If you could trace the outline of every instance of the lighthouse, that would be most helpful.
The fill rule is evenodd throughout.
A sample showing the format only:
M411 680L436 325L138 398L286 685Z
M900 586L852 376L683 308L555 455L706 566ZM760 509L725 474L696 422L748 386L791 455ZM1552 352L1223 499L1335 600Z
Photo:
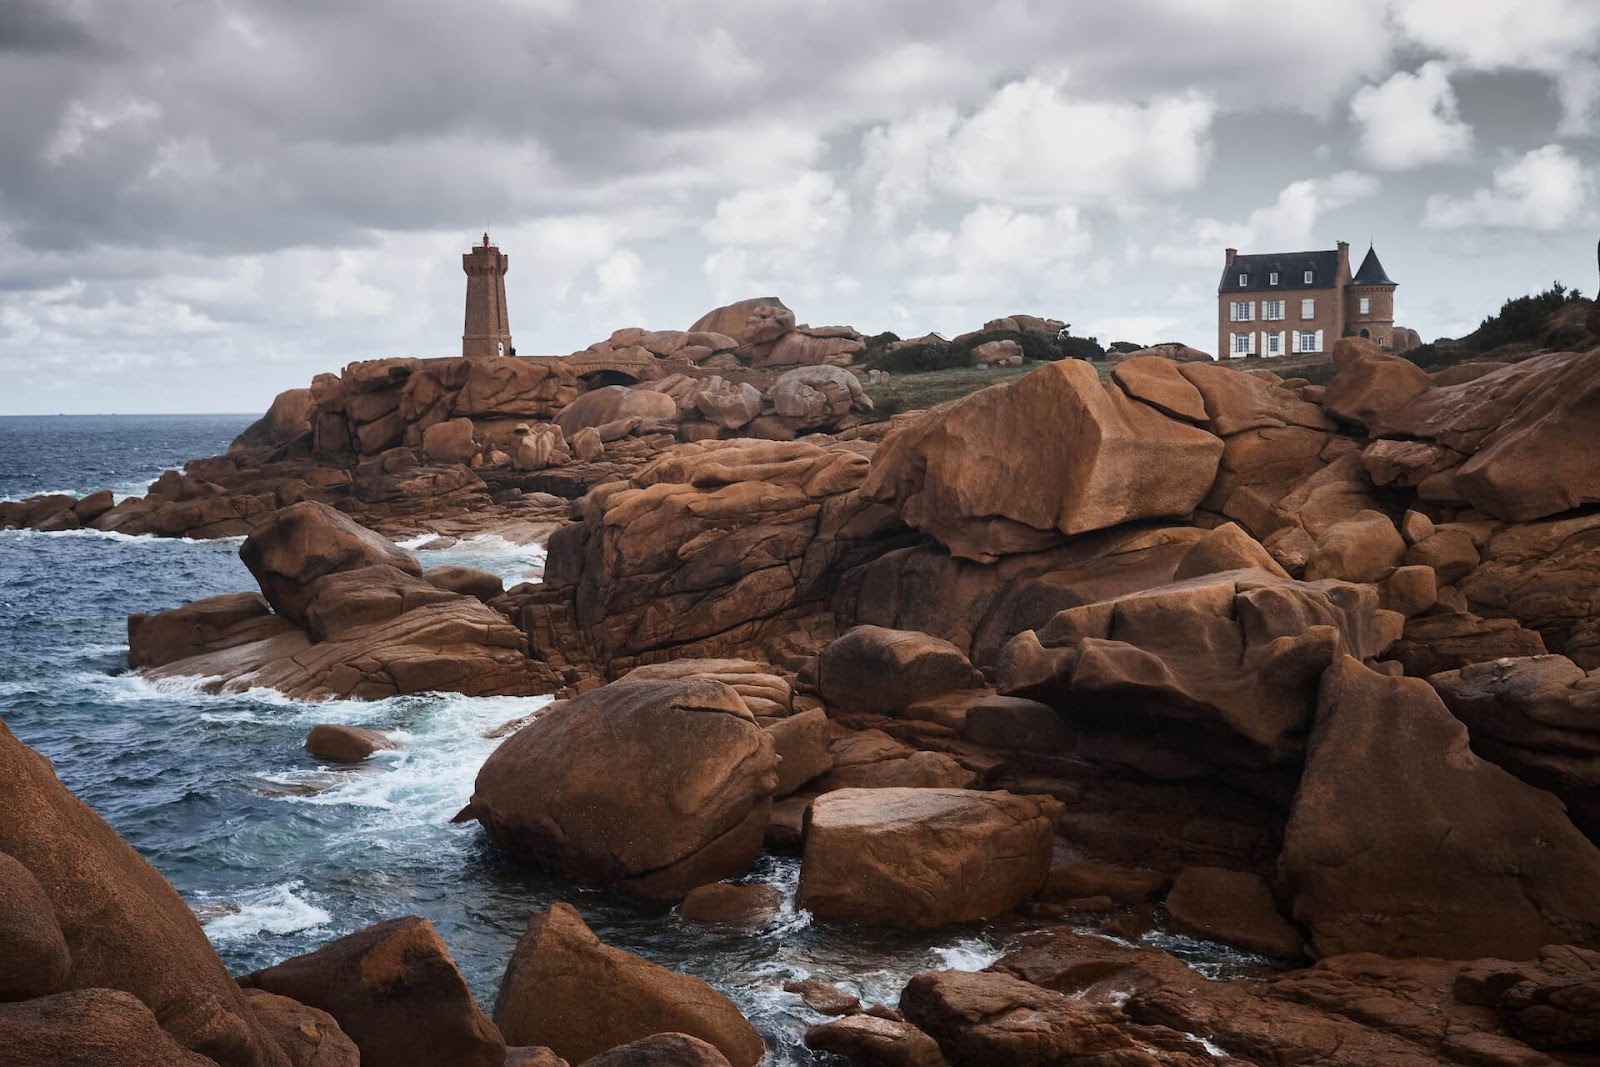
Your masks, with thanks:
M504 278L508 267L508 258L491 241L486 231L480 245L463 255L463 268L467 276L467 283L462 355L467 358L488 358L513 354L507 313Z

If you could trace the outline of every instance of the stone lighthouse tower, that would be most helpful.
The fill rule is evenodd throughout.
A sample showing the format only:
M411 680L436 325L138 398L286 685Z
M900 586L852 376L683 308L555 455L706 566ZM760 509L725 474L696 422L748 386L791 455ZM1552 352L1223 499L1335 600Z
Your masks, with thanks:
M508 258L490 241L488 233L484 233L482 245L463 255L463 268L467 276L464 332L462 342L462 356L469 358L486 358L511 354L512 348L506 304L504 277L508 267Z

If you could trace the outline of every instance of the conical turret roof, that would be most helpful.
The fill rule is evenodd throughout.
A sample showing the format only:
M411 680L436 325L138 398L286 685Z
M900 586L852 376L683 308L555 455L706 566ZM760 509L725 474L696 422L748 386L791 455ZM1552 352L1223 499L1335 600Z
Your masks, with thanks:
M1352 280L1352 285L1398 285L1386 273L1372 246L1369 244L1369 249L1359 269Z

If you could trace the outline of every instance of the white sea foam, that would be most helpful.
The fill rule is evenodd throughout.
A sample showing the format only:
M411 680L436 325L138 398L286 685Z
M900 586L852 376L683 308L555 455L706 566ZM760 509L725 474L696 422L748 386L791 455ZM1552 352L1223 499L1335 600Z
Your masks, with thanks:
M304 887L300 881L291 881L246 894L236 902L238 910L218 915L203 924L206 932L213 942L231 942L246 941L265 934L286 935L324 925L332 921L329 912L301 896Z
M958 941L950 945L937 947L932 951L940 958L943 968L964 971L978 971L988 967L1001 957L1003 951L987 941L975 937Z
M0 536L98 539L134 544L167 544L176 543L192 545L225 545L236 546L243 543L244 536L216 538L165 537L152 534L131 535L117 531L105 531L88 528L80 528L75 530L53 531L41 531L29 529L11 529L0 531Z

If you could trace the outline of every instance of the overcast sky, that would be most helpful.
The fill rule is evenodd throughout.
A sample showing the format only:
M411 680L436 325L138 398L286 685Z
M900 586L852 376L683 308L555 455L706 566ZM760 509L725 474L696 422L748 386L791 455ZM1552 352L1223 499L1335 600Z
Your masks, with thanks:
M0 0L0 409L0 413L262 410L274 394L358 358L458 353L464 285L459 256L487 227L512 263L507 282L512 333L521 354L566 354L627 325L684 329L711 306L747 296L780 295L804 322L951 335L1011 311L1056 316L1103 340L1215 342L1215 293L1225 245L1256 253L1374 242L1398 288L1397 320L1430 338L1464 334L1504 299L1560 280L1593 293L1600 204L1595 172L1600 116L1600 2L1590 0L475 0Z

